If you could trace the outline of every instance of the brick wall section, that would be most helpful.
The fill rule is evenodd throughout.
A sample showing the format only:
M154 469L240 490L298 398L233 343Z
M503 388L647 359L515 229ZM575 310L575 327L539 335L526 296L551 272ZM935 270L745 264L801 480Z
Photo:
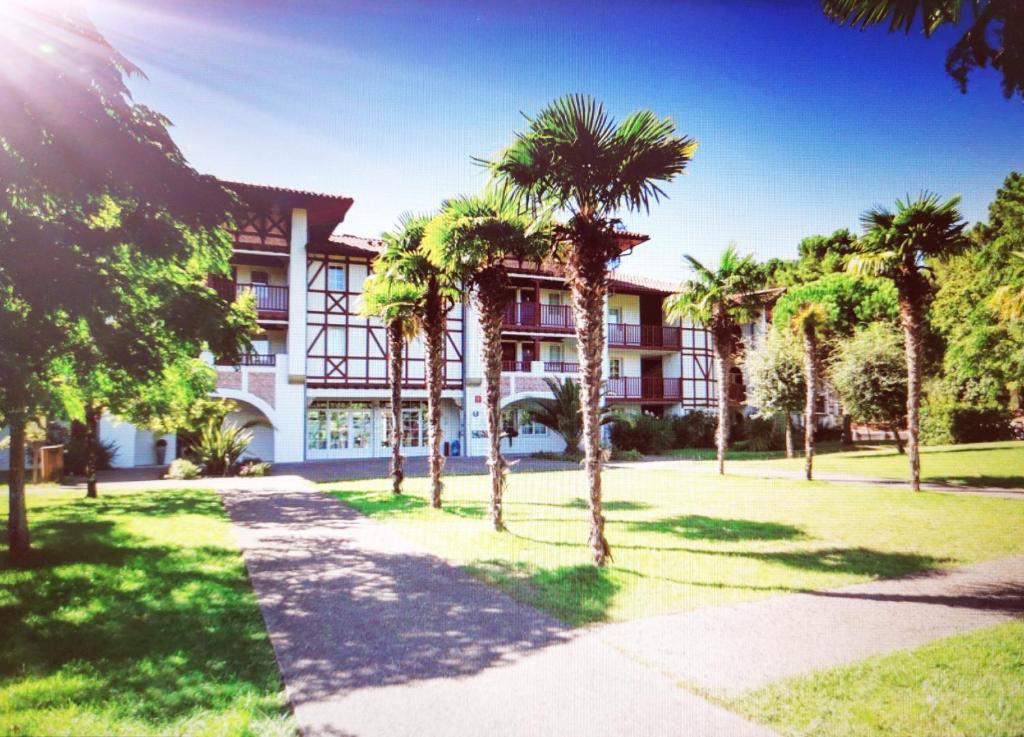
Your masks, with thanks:
M248 389L250 393L259 398L264 400L271 408L275 407L275 376L273 372L250 372L248 380Z
M217 370L217 387L224 389L241 390L242 384L242 376L240 371L225 371Z

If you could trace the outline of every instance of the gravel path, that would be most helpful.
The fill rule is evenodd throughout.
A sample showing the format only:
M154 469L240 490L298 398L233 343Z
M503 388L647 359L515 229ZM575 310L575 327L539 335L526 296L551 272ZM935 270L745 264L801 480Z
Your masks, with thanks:
M221 489L254 586L297 719L304 735L358 735L362 737L438 737L526 735L700 735L730 737L769 737L773 733L677 687L671 678L643 665L588 631L571 629L552 618L468 577L456 568L422 552L380 524L362 516L296 477L271 490L268 483Z
M911 577L870 582L832 590L789 595L612 625L599 630L602 638L679 681L708 689L717 695L732 696L785 677L853 662L878 654L920 646L932 640L961 633L1024 616L1024 555L947 570L941 570Z

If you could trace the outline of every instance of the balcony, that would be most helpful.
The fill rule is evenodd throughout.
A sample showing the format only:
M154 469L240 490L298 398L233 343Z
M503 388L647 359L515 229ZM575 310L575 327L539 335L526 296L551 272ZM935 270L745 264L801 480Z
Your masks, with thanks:
M649 349L671 351L679 351L682 347L682 328L668 325L651 325L612 323L607 326L607 342L611 347Z
M522 302L509 304L505 311L503 319L503 328L539 330L549 332L572 333L575 329L575 322L570 305L552 305Z
M502 361L502 371L508 373L560 373L575 374L579 372L579 364L570 362L536 361Z
M650 377L617 377L608 379L606 383L606 396L611 401L676 402L682 401L682 379L678 378Z
M258 320L288 320L289 289L285 286L275 286L263 284L241 283L218 277L212 277L209 285L225 300L233 302L239 297L247 293L252 293L255 298Z
M226 359L217 359L216 364L222 366L254 366L271 367L276 366L276 354L268 354L249 353L241 355L237 361L233 361Z

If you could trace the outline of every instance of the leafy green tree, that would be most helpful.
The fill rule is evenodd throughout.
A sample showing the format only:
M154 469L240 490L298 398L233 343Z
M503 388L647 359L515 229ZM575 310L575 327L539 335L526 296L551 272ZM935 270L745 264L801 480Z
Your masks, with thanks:
M13 559L22 557L30 549L24 495L24 432L27 419L55 402L74 349L87 345L104 359L104 364L143 377L157 377L164 367L165 353L144 338L161 332L187 350L205 347L221 355L236 355L245 336L231 329L233 311L196 274L226 273L231 244L225 226L237 204L212 177L201 176L190 167L167 132L167 119L131 99L124 77L142 73L113 49L75 5L11 3L4 7L7 30L22 41L6 55L0 77L0 166L4 179L0 207L0 359L0 413L11 428L9 543ZM139 335L134 319L126 329L122 316L146 313L154 316L146 334ZM164 285L154 293L143 288Z
M858 243L858 252L849 262L848 269L855 274L878 276L890 279L896 287L905 342L908 376L907 420L909 436L908 451L913 491L920 491L920 462L919 451L921 390L923 377L922 342L925 332L924 313L933 289L928 274L931 264L964 252L972 244L964 232L966 225L958 210L959 196L942 202L936 194L924 193L917 200L897 201L895 212L880 208L868 211L862 217L866 232Z
M899 452L904 453L900 432L906 406L907 388L906 356L901 335L891 324L879 322L867 325L837 345L828 367L830 381L847 409L857 421L884 424L890 428L896 440Z
M794 452L792 415L801 411L806 397L806 386L801 349L789 332L770 330L761 344L746 353L743 360L748 378L748 403L757 408L761 417L781 416L784 420L786 457L792 459Z
M1001 320L1008 322L1019 321L1024 315L1024 286L1019 278L1014 280L1014 284L1009 283L999 286L991 296L989 304L998 314ZM1017 251L1014 255L1019 263L1017 268L1024 271L1024 253Z
M600 414L604 343L604 314L610 261L621 254L616 212L646 210L664 194L658 183L670 181L683 172L697 147L694 139L677 135L674 123L645 109L631 114L617 124L598 101L579 94L557 99L534 118L528 118L527 129L489 165L495 178L514 195L523 197L528 207L551 204L570 215L557 237L576 316L576 334L581 358L585 467L588 480L591 522L590 545L596 565L605 566L610 552L604 533L601 494Z
M727 383L737 349L739 329L742 323L752 320L761 307L759 300L752 292L759 286L757 266L751 256L739 256L735 246L731 243L723 253L715 270L710 269L691 256L684 256L694 273L694 277L683 285L680 291L667 299L666 306L669 318L689 321L705 325L711 333L715 355L718 384L718 413L717 456L719 473L724 474L725 453L729 443L730 429Z
M401 494L404 475L403 469L404 461L401 451L402 439L402 398L403 360L406 344L421 333L420 309L424 296L422 286L403 280L399 274L386 268L388 262L384 260L377 264L385 270L376 272L365 281L362 310L363 315L379 317L383 321L387 334L391 399L392 490L394 494Z
M552 396L533 400L533 406L529 409L531 421L538 423L552 430L562 437L566 444L565 454L570 456L578 454L583 435L581 390L579 383L568 376L561 380L548 377L544 379ZM601 424L608 424L615 420L615 415L605 407L601 412Z
M500 396L502 319L511 295L506 259L539 262L552 251L552 236L544 219L535 220L521 209L518 202L499 191L490 191L480 196L459 198L447 201L439 213L426 227L422 247L432 265L470 289L481 327L488 437L489 442L488 461L492 488L490 508L494 530L503 530L502 499L506 483L508 465L501 453L501 417Z
M449 274L432 265L421 247L426 227L432 215L407 215L402 216L394 229L384 234L384 249L374 262L374 271L388 274L388 279L414 285L420 297L415 310L424 338L427 393L427 433L432 507L440 509L442 502L444 457L442 451L441 400L444 382L444 340L447 315L461 294Z
M795 259L771 259L760 266L764 283L768 287L794 286L818 279L829 274L843 272L850 256L854 253L856 237L848 229L838 229L829 236L817 235L806 237L798 245L799 258Z
M953 78L962 92L966 92L969 73L975 69L989 66L1002 73L1002 91L1006 99L1018 94L1024 99L1024 5L1018 0L822 0L822 6L827 15L840 23L862 28L887 23L890 32L902 31L908 35L919 22L925 37L930 37L945 26L966 27L963 35L948 51L945 65L947 73Z
M820 387L819 378L822 364L838 341L852 335L857 326L877 320L895 321L898 310L895 289L892 284L877 278L857 278L848 274L834 273L820 279L791 288L776 303L773 314L774 325L781 330L793 330L800 338L804 349L805 399L805 469L808 480L812 478L815 422L815 403Z

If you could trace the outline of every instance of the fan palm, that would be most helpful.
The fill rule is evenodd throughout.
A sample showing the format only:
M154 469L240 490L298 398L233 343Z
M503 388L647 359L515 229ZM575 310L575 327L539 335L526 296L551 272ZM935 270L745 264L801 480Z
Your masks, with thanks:
M757 312L758 305L751 293L758 285L756 264L750 255L740 257L734 244L730 244L723 253L716 269L712 270L690 255L684 256L695 277L683 284L679 292L669 297L666 303L668 318L703 324L710 331L715 352L718 383L717 401L718 407L717 456L719 473L724 475L724 461L730 433L728 382L737 345L737 334L741 323L751 320Z
M431 503L434 508L441 508L443 484L441 479L444 462L442 450L441 401L444 379L444 344L447 313L459 298L459 293L447 274L432 265L420 248L426 226L432 217L428 215L413 216L408 214L402 216L394 229L384 234L384 249L374 262L375 271L386 273L389 280L410 284L422 291L414 311L418 317L424 338L427 393L427 431Z
M566 455L577 455L583 436L581 391L579 383L569 377L559 380L548 377L544 379L552 396L534 400L533 406L529 409L531 421L547 427L562 437L566 444ZM602 408L600 421L602 425L613 421L614 417L606 408Z
M388 270L388 263L384 260L378 265L382 267L365 281L361 314L380 317L386 328L391 398L392 489L394 494L401 494L403 478L403 457L401 453L402 435L401 406L402 400L403 360L405 345L420 333L421 327L418 309L423 300L423 290L419 285L403 280L392 270Z
M541 261L552 249L551 234L544 219L535 220L523 212L516 201L497 191L490 191L481 196L457 198L446 202L439 213L426 227L422 248L431 264L447 273L471 290L481 324L488 439L489 443L488 460L491 477L491 517L495 530L503 530L502 499L508 467L500 451L501 429L500 386L501 364L501 330L504 311L510 299L509 281L504 259Z
M931 292L931 285L927 275L929 261L945 259L969 248L972 242L964 233L966 225L958 210L959 196L942 202L936 194L923 193L915 200L897 200L895 212L882 208L871 209L861 217L866 232L858 242L856 254L850 259L847 268L851 273L884 277L893 281L897 291L901 321L904 333L908 375L907 397L908 447L912 486L915 491L920 491L920 464L919 449L920 403L923 365L921 348L924 328L924 309Z
M604 533L601 492L600 412L604 343L604 317L609 261L620 255L616 213L624 208L631 211L646 210L664 194L658 183L669 181L684 171L697 145L693 139L678 135L671 119L659 119L648 109L632 113L618 124L596 100L579 94L557 99L528 122L527 129L489 165L495 178L509 192L522 198L529 207L548 203L568 213L568 223L560 228L559 239L576 319L576 334L580 352L585 461L589 490L591 527L589 543L596 565L605 566L610 552Z
M812 481L813 471L815 418L815 406L819 385L819 368L820 364L819 347L820 332L829 322L829 316L825 305L815 302L803 303L792 319L791 326L794 332L800 336L803 344L804 360L804 375L806 388L804 416L805 436L805 478Z

